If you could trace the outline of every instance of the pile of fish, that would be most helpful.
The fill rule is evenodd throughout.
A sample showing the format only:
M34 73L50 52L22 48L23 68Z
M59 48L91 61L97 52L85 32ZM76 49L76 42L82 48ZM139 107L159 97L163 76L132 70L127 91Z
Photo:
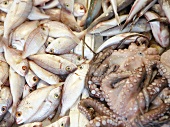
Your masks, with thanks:
M17 126L26 127L83 127L89 122L83 114L81 114L77 107L80 99L89 97L88 92L84 85L85 79L89 66L89 62L93 56L89 57L89 53L97 53L107 47L113 45L117 48L130 43L145 38L149 40L148 45L154 44L154 45L161 53L169 47L169 31L170 15L168 14L170 11L170 0L93 0L89 1L79 0L0 0L0 127L19 127ZM94 51L94 45L87 44L84 37L92 35L99 36L105 41L101 46L96 43L98 49ZM83 53L76 52L79 47ZM85 5L89 3L89 7Z

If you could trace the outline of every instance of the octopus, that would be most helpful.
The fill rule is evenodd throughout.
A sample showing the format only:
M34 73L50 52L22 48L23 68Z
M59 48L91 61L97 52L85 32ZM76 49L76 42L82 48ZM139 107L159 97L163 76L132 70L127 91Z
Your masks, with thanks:
M144 44L138 45L132 42L127 49L123 49L115 50L111 47L107 48L95 55L93 59L90 64L91 65L86 77L86 86L88 89L91 97L86 99L81 100L78 107L81 112L86 115L87 119L90 121L87 127L144 127L155 126L157 127L169 121L170 119L170 86L169 88L170 80L170 66L168 61L170 60L170 49L161 55L159 55L158 51L154 48L148 47Z

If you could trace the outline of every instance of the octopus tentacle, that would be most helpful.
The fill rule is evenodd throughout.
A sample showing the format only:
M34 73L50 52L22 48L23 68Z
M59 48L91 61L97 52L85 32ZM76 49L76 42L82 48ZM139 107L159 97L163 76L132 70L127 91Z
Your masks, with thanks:
M145 97L146 105L146 111L148 111L149 105L155 98L164 88L168 86L168 84L167 80L163 77L156 79L150 84L149 85L149 86L145 88L144 87L142 91Z
M90 121L88 125L85 126L87 127L117 127L122 123L120 122L119 122L112 118L107 116L100 116L102 117L97 117L94 119Z
M151 122L152 120L153 122L152 121L153 125L155 120L156 122L157 120L161 121L162 118L163 122L165 120L170 119L169 117L164 117L164 118L161 116L166 116L166 114L169 110L170 112L170 105L168 104L162 103L164 104L162 104L157 108L151 110L147 112L143 115L140 116L136 119L135 120L136 123L140 123L144 126L150 124Z
M103 104L99 102L96 100L90 98L86 99L83 99L79 102L78 107L81 112L86 115L86 116L88 120L91 120L96 117L93 115L96 113L91 114L91 111L89 109L91 108L95 111L93 112L97 112L99 114L97 115L104 116L108 116L115 119L122 119L115 113L114 113L108 108Z

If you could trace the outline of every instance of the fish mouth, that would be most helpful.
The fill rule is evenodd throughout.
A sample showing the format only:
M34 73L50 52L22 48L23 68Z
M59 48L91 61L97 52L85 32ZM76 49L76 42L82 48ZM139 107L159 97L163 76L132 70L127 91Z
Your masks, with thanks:
M18 120L16 120L17 125L18 124L21 124L22 123L22 119Z

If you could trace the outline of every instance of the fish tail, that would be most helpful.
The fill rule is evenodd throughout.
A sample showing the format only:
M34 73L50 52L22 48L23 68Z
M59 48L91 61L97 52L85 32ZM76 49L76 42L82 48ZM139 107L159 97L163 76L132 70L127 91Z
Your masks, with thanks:
M115 17L119 27L120 24L120 19L118 14L115 14Z
M15 117L17 106L16 104L13 104L12 109L11 115L14 117Z

